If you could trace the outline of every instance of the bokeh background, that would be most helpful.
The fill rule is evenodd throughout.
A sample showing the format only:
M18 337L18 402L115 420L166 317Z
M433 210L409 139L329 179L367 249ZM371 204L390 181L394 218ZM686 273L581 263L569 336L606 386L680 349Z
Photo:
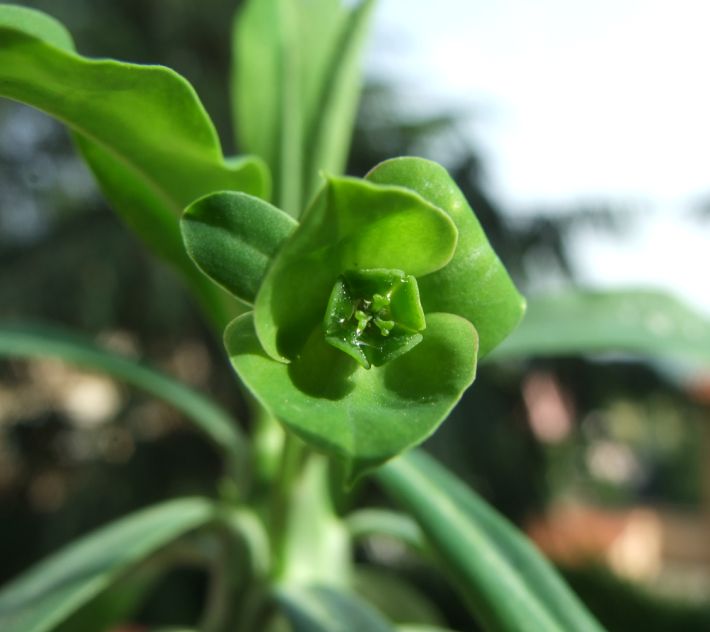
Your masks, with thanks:
M700 310L710 314L710 172L710 91L704 78L710 47L705 28L710 12L703 1L544 2L440 0L434 3L381 0L366 58L364 93L348 171L357 176L391 155L418 154L440 161L455 175L500 255L525 293L532 295L572 286L666 288ZM474 387L427 446L530 535L563 569L571 583L610 630L707 630L710 620L710 376L694 368L625 358L561 358L482 366ZM147 253L107 207L61 126L36 111L3 100L0 104L0 319L53 323L77 330L109 347L144 360L212 396L244 417L247 412L222 352L174 273ZM220 468L218 456L172 409L112 380L45 360L0 363L0 584L77 535L129 511L167 497L193 493L215 494ZM69 27L82 54L170 66L192 81L217 126L227 153L235 153L228 103L229 27L236 3L219 0L196 3L185 0L48 0L16 3L45 10ZM170 575L145 604L140 620L185 623L197 612L205 583L201 572L187 569ZM403 561L403 569L437 598L453 628L478 629L440 580Z

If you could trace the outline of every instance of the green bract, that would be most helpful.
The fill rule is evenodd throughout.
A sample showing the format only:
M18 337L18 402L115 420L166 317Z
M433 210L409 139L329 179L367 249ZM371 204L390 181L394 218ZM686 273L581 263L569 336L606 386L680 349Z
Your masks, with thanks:
M473 213L446 171L435 163L415 158L400 158L380 164L365 179L329 178L292 233L282 212L245 194L221 193L201 199L186 211L182 229L190 254L204 271L246 302L254 302L254 311L237 318L226 330L225 343L237 373L262 404L288 428L315 448L347 461L352 477L425 440L438 426L474 379L479 347L488 352L519 322L525 305L485 237ZM225 265L215 266L215 252L226 248L239 249L221 258ZM263 223L244 219L263 211ZM277 252L267 267L263 261L266 252ZM229 277L250 279L248 284L228 281ZM253 243L269 244L255 251Z

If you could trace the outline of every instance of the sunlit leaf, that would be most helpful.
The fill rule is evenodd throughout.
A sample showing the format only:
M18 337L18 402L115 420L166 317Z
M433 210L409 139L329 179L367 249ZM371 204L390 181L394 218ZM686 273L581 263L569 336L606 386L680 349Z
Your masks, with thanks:
M178 228L178 218L184 207L198 197L216 190L237 190L260 196L268 194L267 174L262 163L255 159L225 160L213 125L190 84L182 77L168 68L85 58L74 52L70 38L63 27L47 16L30 9L4 5L0 9L0 95L40 109L67 125L76 135L78 147L95 173L104 192L117 212L158 254L167 258L183 272L206 306L218 313L217 320L227 318L230 312L221 307L219 293L194 271L194 267L183 251Z
M265 353L256 335L251 313L235 320L226 331L225 343L234 367L246 385L263 405L289 429L315 449L344 460L348 464L351 479L424 440L435 430L473 380L476 366L476 332L468 321L451 314L428 314L422 342L412 350L381 367L365 369L347 355L327 344L319 331L300 359L290 364L278 362Z
M455 248L457 236L455 226L445 213L426 202L419 196L400 187L380 186L352 178L331 178L303 218L299 226L277 255L264 280L255 304L255 320L259 338L266 351L274 358L293 358L324 318L330 294L339 276L346 271L378 268L397 269L414 276L422 275L442 267L449 261Z
M391 159L376 166L366 177L369 181L406 187L416 192L429 202L448 213L458 228L459 238L454 257L446 267L418 280L425 312L436 311L457 314L469 320L478 330L480 344L479 356L484 357L505 338L519 323L525 310L525 300L518 292L503 265L490 245L475 215L462 193L445 169L436 163L419 158L405 157Z

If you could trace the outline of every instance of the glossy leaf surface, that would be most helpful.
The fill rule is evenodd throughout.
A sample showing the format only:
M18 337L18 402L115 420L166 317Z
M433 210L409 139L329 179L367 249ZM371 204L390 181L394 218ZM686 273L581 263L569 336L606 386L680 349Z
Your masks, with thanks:
M255 303L255 320L259 338L267 353L276 359L293 359L298 355L314 329L321 327L331 292L338 277L346 271L381 268L395 269L417 276L439 269L449 261L456 245L457 235L454 224L445 213L426 202L419 196L400 187L374 185L354 178L331 178L303 218L299 226L277 255L263 282Z
M232 467L240 471L246 466L247 448L234 419L210 400L173 379L129 358L107 351L80 337L55 328L31 326L5 325L0 327L0 356L22 358L39 358L54 357L86 369L109 375L143 390L172 405L185 414L195 427L206 435L228 458Z
M599 292L581 290L531 300L528 314L518 330L491 356L496 359L606 352L623 352L660 358L668 358L706 366L710 365L710 318L701 315L680 301L663 292L635 290Z
M455 580L463 596L486 629L495 632L568 632L598 632L602 629L551 566L524 536L462 482L422 451L413 451L388 464L375 474L388 494L417 520L431 545L440 558L444 568Z
M326 343L321 332L316 332L306 354L290 364L275 361L266 354L257 337L251 313L234 320L225 333L225 343L235 369L260 402L289 429L315 449L343 459L349 464L351 479L423 440L433 432L474 378L476 362L476 333L469 322L453 314L428 314L422 342L409 352L378 368L364 369L350 357Z
M347 591L329 586L310 586L286 585L278 588L276 594L277 601L292 626L294 632L350 632L360 630L370 632L394 632L394 628L371 606Z
M479 334L479 356L484 357L506 337L518 325L525 311L525 300L516 289L505 268L491 247L478 221L465 198L447 171L436 163L419 158L406 157L391 159L378 165L367 174L366 179L382 184L402 186L415 191L429 202L447 213L458 227L459 239L453 259L445 268L418 279L424 310L458 314L472 322Z
M209 523L214 518L214 507L210 501L196 498L188 498L168 502L133 514L98 530L78 540L31 568L0 591L0 628L5 632L41 632L50 630L102 593L133 567L188 532Z
M297 225L295 221L278 209L258 198L240 192L217 192L203 197L188 206L181 221L183 238L188 254L202 271L236 297L247 303L253 302L272 258Z

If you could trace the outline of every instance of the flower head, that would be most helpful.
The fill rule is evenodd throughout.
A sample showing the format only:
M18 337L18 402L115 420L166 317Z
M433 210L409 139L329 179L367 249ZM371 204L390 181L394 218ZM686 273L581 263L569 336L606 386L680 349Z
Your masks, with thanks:
M284 425L315 448L348 461L353 476L422 441L435 430L474 379L478 352L486 353L509 333L522 316L524 304L462 195L443 168L431 162L414 158L399 158L380 164L364 179L330 177L296 228L279 228L279 245L254 276L254 311L237 318L226 331L225 342L235 369L248 388ZM239 230L253 231L242 215ZM279 212L271 207L262 217Z

